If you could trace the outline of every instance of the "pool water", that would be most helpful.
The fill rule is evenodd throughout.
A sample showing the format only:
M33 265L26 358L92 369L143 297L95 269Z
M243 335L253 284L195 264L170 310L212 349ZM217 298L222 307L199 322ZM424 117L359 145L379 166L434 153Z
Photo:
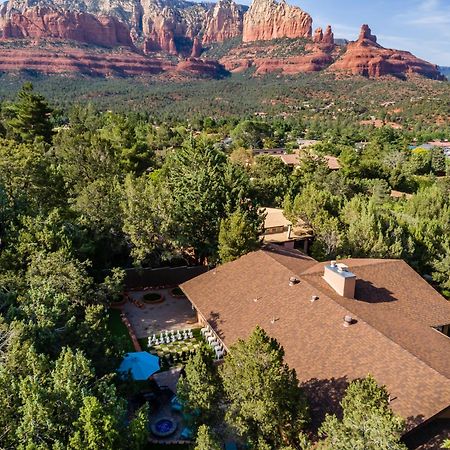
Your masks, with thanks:
M160 433L164 433L164 434L169 432L173 429L174 425L173 422L167 419L162 419L158 421L157 421L155 425L155 429Z
M167 437L171 435L176 432L177 426L177 422L169 417L164 417L159 419L151 425L151 430L154 435L161 437Z

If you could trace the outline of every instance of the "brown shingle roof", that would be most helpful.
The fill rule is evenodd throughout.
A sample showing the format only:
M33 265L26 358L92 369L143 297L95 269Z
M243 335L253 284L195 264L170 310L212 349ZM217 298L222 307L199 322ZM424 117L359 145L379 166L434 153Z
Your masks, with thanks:
M272 247L247 255L232 263L226 264L183 284L182 288L199 311L209 322L228 347L239 338L246 338L258 324L284 346L287 363L298 372L299 379L313 389L312 406L322 417L325 409L333 410L337 403L329 395L333 388L343 389L348 381L372 373L380 383L387 385L393 400L391 406L414 426L432 417L450 405L450 340L430 327L445 322L450 323L450 305L403 261L351 260L344 261L358 277L355 301L339 297L321 277L324 263L320 264L296 251ZM343 317L350 313L358 322L346 329L343 325ZM300 279L300 283L289 287L289 280L293 275ZM313 295L320 296L318 301L310 302Z

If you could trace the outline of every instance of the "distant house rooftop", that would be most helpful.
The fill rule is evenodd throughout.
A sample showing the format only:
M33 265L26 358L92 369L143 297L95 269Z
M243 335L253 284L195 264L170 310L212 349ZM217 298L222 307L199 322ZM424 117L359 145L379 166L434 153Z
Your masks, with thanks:
M413 195L411 194L395 190L391 190L390 195L391 198L400 198L409 199L413 197Z
M226 264L183 284L182 288L196 309L201 321L208 323L227 348L239 339L247 338L257 325L263 328L283 346L287 363L295 370L309 397L314 421L318 423L327 412L336 412L341 397L350 381L371 374L390 391L392 409L406 419L409 431L440 418L450 418L450 304L409 266L402 260L356 259L320 263L298 251L270 245L236 261Z
M296 241L305 241L313 237L312 230L303 221L299 221L295 226L291 221L286 218L282 209L272 208L262 208L262 210L266 215L264 225L264 230L263 239L264 243L282 244L287 247L293 248Z

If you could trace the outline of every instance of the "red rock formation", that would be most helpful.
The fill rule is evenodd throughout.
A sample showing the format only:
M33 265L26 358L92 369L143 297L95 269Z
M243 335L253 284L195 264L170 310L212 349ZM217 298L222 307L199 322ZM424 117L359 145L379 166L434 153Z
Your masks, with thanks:
M243 42L248 42L262 40L270 40L282 37L293 38L305 37L310 38L312 34L312 17L298 7L287 5L286 1L282 0L278 3L274 0L253 0L249 10L244 14L243 37Z
M167 60L159 58L152 58L129 50L121 49L117 51L95 51L88 48L74 48L67 45L61 46L61 42L52 46L50 41L46 41L47 47L41 45L37 47L31 45L21 48L13 48L15 41L6 41L12 47L4 46L0 47L0 72L15 72L23 70L30 70L47 74L81 74L93 76L151 76L161 74L176 74L182 71L187 74L213 77L220 76L224 73L224 67L214 61L206 61L198 59L191 59L182 62L177 65Z
M326 29L325 33L323 36L322 42L323 44L334 45L334 34L330 25L328 25Z
M174 25L173 23L163 18L159 18L161 19L151 25L144 43L144 52L148 53L158 51L164 51L176 55L178 52L175 44Z
M219 0L214 7L206 15L203 38L203 44L206 45L216 42L222 42L225 40L241 35L243 28L243 15L242 11L233 0Z
M320 27L316 29L314 33L313 40L314 43L321 43L323 39L323 31Z
M283 56L280 56L280 49L279 44L275 43L271 45L261 45L258 41L251 44L247 43L233 49L220 60L226 69L234 73L244 71L250 68L255 68L255 75L262 75L268 73L277 72L281 74L289 75L301 73L317 72L325 69L334 62L338 55L339 49L333 45L312 42L304 47L303 51L299 50L294 43L292 46L293 56L284 56L289 52L289 48L283 47L282 52ZM301 54L295 54L296 51Z
M226 72L224 68L221 64L216 61L210 60L203 60L195 58L190 58L179 62L176 67L176 70L180 72L187 72L197 74L201 76L217 77L225 74Z
M334 45L334 35L332 31L332 29L330 25L328 25L324 35L322 28L317 28L314 34L313 41L313 42L317 44L321 44Z
M198 37L196 36L194 39L191 54L191 58L199 58L202 52L202 46Z
M88 13L69 11L61 12L52 10L48 8L34 7L20 13L13 13L4 23L2 35L4 39L13 38L39 38L53 38L74 40L91 44L109 47L120 46L133 46L129 31L126 25L120 22L116 18L102 16L96 17Z
M371 34L371 30L367 25L363 25L358 41L349 44L346 53L333 64L329 69L331 71L354 75L361 75L374 78L388 75L392 75L398 77L405 77L416 74L435 79L443 79L436 66L416 57L409 52L384 48L376 42L376 37Z
M369 25L365 24L363 24L361 28L360 34L358 40L359 41L367 40L377 43L377 37L374 35L372 35Z

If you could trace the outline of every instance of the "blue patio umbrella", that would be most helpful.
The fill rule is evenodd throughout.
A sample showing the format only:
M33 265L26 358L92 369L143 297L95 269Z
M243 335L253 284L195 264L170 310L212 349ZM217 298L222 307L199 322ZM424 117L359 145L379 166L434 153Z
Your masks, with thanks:
M127 353L124 358L118 370L121 375L126 376L130 370L132 378L137 381L147 380L152 375L160 369L159 358L146 352L134 352L132 353Z

